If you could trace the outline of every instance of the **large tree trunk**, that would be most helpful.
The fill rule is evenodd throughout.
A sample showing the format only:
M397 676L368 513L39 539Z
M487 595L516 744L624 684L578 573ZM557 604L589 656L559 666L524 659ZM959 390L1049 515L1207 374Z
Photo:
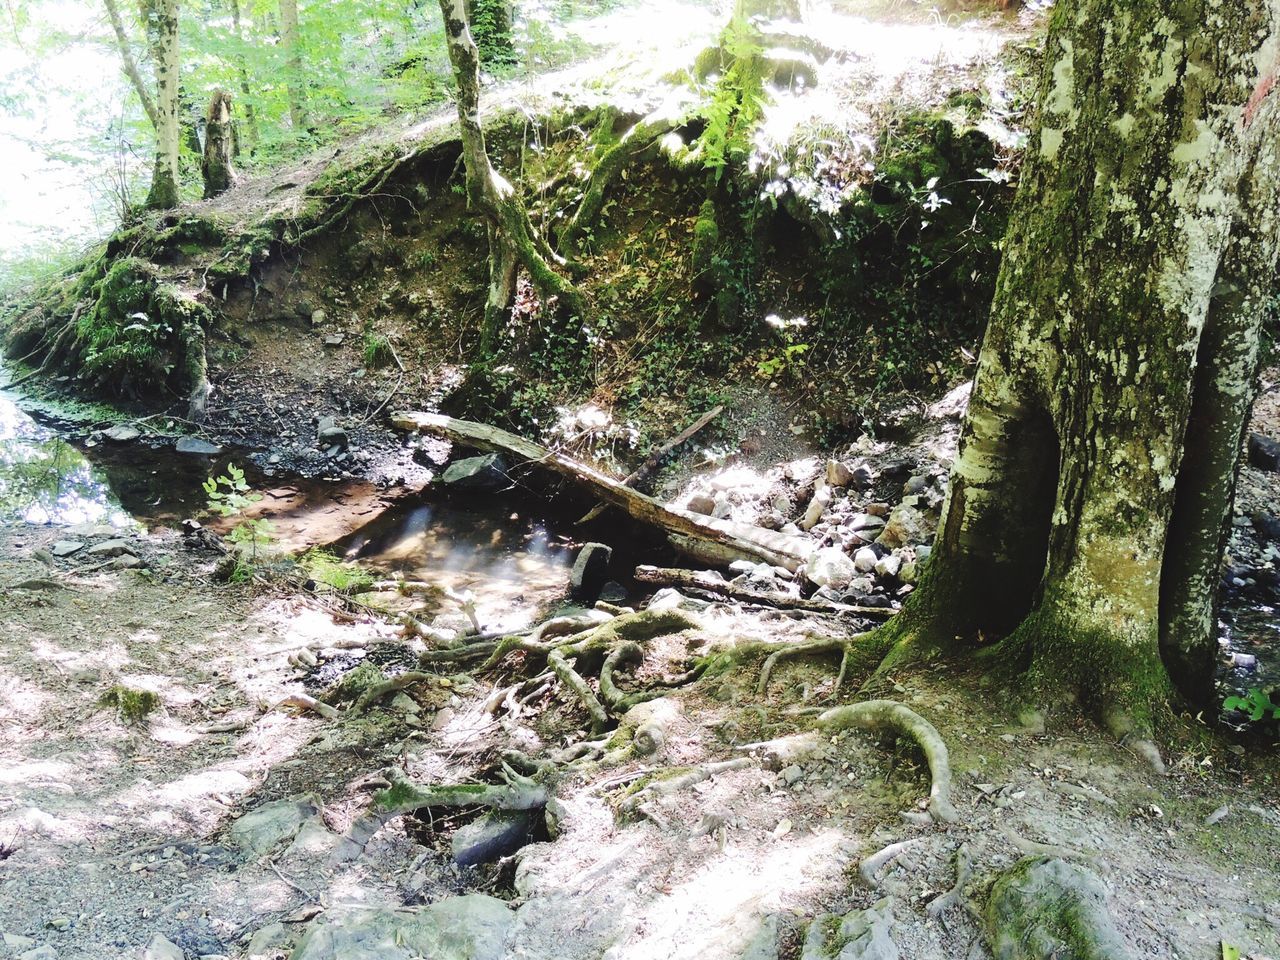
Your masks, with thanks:
M526 211L514 187L498 173L490 161L480 120L480 88L479 53L468 28L464 0L439 0L445 27L447 47L458 89L457 107L469 201L488 221L490 280L480 347L481 354L490 354L509 314L514 295L517 266L523 266L543 295L555 296L572 315L583 316L583 305L574 285L553 270L551 264L565 265L531 225Z
M168 209L178 205L180 176L179 169L180 132L179 113L179 39L178 0L146 0L143 6L147 36L156 75L154 124L156 140L155 168L146 206L157 209Z
M279 0L279 10L282 45L286 55L286 81L291 122L295 135L301 135L307 131L309 125L304 78L297 0Z
M203 196L207 199L224 192L234 185L237 176L232 161L233 148L232 99L229 93L219 90L213 94L207 111L202 168L204 191Z
M242 106L245 120L243 137L236 135L235 140L236 146L235 155L238 156L241 141L249 154L253 153L259 141L259 134L255 110L251 97L248 74L243 57L237 54L238 63L237 70L242 98ZM230 0L230 8L232 16L233 31L238 44L244 43L239 0Z
M1244 0L1212 9L1136 0L1120 16L1107 0L1076 0L1055 7L1040 97L1040 127L1030 143L951 490L927 577L892 630L907 644L943 645L1008 634L1007 646L1027 652L1036 698L1079 695L1119 727L1149 722L1151 707L1169 693L1160 647L1202 664L1211 649L1211 610L1261 322L1259 285L1274 273L1280 236L1280 95L1269 95L1280 53L1280 0ZM1212 676L1177 670L1179 678L1204 686Z

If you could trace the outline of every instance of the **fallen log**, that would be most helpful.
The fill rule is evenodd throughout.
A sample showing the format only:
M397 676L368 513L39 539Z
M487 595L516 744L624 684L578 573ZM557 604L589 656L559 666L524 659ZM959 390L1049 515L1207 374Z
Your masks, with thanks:
M423 412L402 412L391 415L392 424L402 430L425 432L446 438L461 446L487 451L503 452L512 458L563 476L587 488L601 501L620 508L636 520L656 526L668 533L679 548L695 555L712 554L725 563L736 558L762 561L795 571L806 561L814 546L808 539L723 519L715 519L666 505L558 452L493 426Z
M844 614L887 619L896 612L892 609L859 606L800 598L782 592L756 590L731 583L708 571L698 571L642 565L635 568L635 580L644 583L698 590L734 600L771 606L781 609L793 609L821 613Z
M664 459L676 449L688 441L723 412L723 405L717 405L645 460L643 464L623 479L621 483L626 486L635 487L638 482L659 466ZM604 504L597 504L593 509L577 521L575 525L582 525L594 519L608 507Z

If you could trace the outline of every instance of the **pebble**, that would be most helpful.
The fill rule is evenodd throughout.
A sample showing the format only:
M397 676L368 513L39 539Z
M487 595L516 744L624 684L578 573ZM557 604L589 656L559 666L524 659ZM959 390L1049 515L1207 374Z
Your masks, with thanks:
M803 778L803 771L799 766L793 764L783 769L780 774L781 778L785 784L789 786Z
M48 920L46 925L50 928L60 932L68 930L72 926L72 921L69 917L63 916L57 916Z
M869 573L875 570L879 559L874 551L869 547L862 547L854 555L854 565L856 570L861 573Z

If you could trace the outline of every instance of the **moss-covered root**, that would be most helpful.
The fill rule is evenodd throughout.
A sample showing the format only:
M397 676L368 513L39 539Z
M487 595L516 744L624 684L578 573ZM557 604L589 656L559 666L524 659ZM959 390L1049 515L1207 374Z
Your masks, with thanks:
M754 758L740 757L692 768L671 777L656 780L626 798L619 807L619 811L624 814L635 813L646 801L655 797L670 795L692 787L722 773L754 766L757 762Z
M502 810L526 810L545 806L550 795L545 787L530 778L522 776L504 765L507 784L467 784L424 786L413 783L401 770L393 769L385 772L391 786L376 795L374 801L376 810L387 817L429 807L485 806Z
M586 708L591 719L591 732L597 735L603 732L609 725L609 714L582 677L569 663L564 653L558 649L552 649L547 656L548 664L560 681L574 693Z
M1023 859L998 879L992 890L985 915L987 931L995 960L1129 960L1130 956L1114 927L1106 905L1106 892L1100 880L1088 870L1059 859L1041 857Z
M757 686L757 696L764 696L772 673L781 658L818 655L841 652L841 661L832 696L838 693L852 665L860 669L870 669L882 659L884 652L883 646L875 641L877 631L846 638L821 638L795 644L788 644L776 650L767 657L762 667Z
M825 731L835 731L854 727L864 730L889 732L910 737L915 740L924 754L931 774L929 812L935 819L950 823L958 821L959 817L950 800L951 774L947 747L938 731L921 716L899 702L886 700L872 700L831 709L818 716L818 724Z

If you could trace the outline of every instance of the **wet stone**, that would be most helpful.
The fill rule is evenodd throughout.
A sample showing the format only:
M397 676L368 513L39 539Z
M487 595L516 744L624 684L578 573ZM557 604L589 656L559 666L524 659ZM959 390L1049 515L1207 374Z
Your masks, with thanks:
M178 439L174 448L177 453L183 454L213 456L222 453L222 447L201 438L185 436Z
M121 443L125 443L133 441L137 439L141 436L141 431L134 427L122 424L107 429L102 432L103 437L114 442Z

